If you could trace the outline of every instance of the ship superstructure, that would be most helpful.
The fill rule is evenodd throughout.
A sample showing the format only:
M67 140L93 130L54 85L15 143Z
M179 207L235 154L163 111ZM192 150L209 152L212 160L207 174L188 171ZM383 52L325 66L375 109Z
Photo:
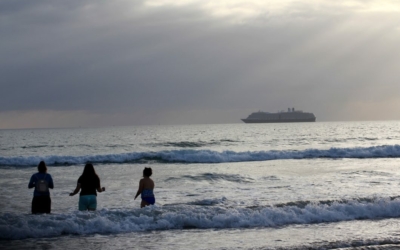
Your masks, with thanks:
M280 111L282 112L272 113L259 111L251 114L245 119L241 119L243 122L248 123L275 123L298 122L315 122L316 118L314 114L308 112L304 112L300 110L296 110L293 108L288 108L288 112Z

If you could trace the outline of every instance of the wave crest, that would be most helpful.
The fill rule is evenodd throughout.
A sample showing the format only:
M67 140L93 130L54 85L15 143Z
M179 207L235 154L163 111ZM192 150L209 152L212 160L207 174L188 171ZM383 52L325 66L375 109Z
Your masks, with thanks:
M219 181L225 181L243 183L247 183L255 181L251 178L235 174L230 174L210 173L202 173L204 174L196 175L184 175L180 177L171 177L166 180L167 181L178 181L182 180L201 181L206 181L210 182Z
M262 161L284 159L303 159L326 158L330 159L347 158L395 158L400 157L400 145L381 145L383 146L344 148L317 149L291 150L251 151L242 152L228 151L223 152L208 150L172 150L153 152L138 152L115 154L94 155L80 156L64 156L60 155L48 156L36 156L0 157L0 166L34 166L43 159L49 165L70 165L83 164L87 162L108 164L109 163L117 164L124 163L146 163L150 162L175 163L215 163L234 162L257 161Z
M400 199L381 198L362 201L354 200L343 202L332 202L288 204L278 206L243 208L222 206L225 200L200 201L196 204L190 204L166 206L152 206L141 209L104 209L91 213L75 211L67 214L31 215L24 214L6 213L0 214L0 239L17 239L47 237L51 237L69 234L81 235L94 234L114 234L141 231L195 228L237 228L260 227L273 227L294 224L306 224L345 221L365 219L392 218L400 216Z

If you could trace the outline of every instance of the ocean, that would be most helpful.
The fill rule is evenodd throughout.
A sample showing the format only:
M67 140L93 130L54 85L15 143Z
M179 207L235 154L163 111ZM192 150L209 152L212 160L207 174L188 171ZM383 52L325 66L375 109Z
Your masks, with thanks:
M384 121L379 122L332 122L265 124L238 124L116 127L98 128L0 130L0 244L3 249L224 249L400 249L400 121ZM40 160L45 161L56 186L51 190L52 214L30 215L33 189L28 189L28 183ZM98 194L98 206L95 212L78 212L78 195L70 197L86 162L92 162L106 191ZM140 199L134 199L144 167L152 167L155 186L156 205L140 209Z

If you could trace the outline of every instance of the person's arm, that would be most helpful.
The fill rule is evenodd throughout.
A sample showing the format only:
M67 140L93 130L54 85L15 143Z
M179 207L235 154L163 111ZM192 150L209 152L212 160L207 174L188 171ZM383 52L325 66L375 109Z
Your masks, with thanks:
M81 187L81 184L79 183L77 183L76 189L71 193L68 195L72 196L76 194L80 191Z
M49 183L48 187L52 189L54 188L54 185L53 180L51 176L51 175L48 174L49 182Z
M142 193L143 187L143 178L141 181L140 179L139 186L138 190L134 199L135 199Z
M28 185L29 190L30 189L34 187L35 187L34 175L32 175L30 179L30 181Z
M105 187L102 187L101 189L100 180L98 180L98 184L97 188L96 188L98 192L104 192L105 191Z

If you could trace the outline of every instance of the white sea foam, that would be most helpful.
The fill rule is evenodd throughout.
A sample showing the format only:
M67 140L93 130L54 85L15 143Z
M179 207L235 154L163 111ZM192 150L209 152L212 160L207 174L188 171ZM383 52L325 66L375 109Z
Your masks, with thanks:
M65 214L33 215L9 213L0 213L0 239L16 239L50 237L68 234L84 235L93 234L114 234L139 231L191 228L237 228L260 227L271 227L295 224L303 224L344 221L366 219L391 218L400 216L400 199L382 198L363 202L358 201L338 202L333 202L329 204L309 204L303 207L289 205L285 206L270 207L242 208L226 207L218 205L212 206L185 205L175 206L152 206L141 209L116 209L110 210L104 209L94 212L73 212Z
M233 162L256 161L263 161L281 159L293 159L334 158L375 158L400 157L400 145L381 145L383 146L364 147L319 149L268 151L248 151L244 152L201 150L176 150L152 152L138 152L115 154L92 155L80 156L64 156L60 155L46 156L36 156L0 157L0 166L32 166L37 165L39 161L43 160L49 165L70 165L83 164L87 162L98 163L112 163L116 164L123 163L132 163L139 162L156 161L168 163L214 163Z

